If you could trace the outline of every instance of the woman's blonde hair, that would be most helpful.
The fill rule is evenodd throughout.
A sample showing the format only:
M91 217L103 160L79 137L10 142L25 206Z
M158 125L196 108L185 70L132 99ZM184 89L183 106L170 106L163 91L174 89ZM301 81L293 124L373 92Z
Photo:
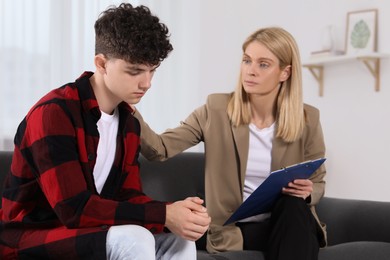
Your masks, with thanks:
M262 44L274 54L278 59L281 70L290 65L291 69L290 77L285 81L281 83L280 90L277 98L276 119L276 137L282 138L285 142L292 142L301 137L304 126L304 114L302 96L302 85L301 66L299 50L295 41L291 34L282 28L274 27L269 27L258 30L249 36L243 44L242 48L244 53L249 44L255 41ZM228 105L227 112L234 126L251 123L251 111L249 99L249 95L245 91L242 85L241 73L235 90L232 94Z

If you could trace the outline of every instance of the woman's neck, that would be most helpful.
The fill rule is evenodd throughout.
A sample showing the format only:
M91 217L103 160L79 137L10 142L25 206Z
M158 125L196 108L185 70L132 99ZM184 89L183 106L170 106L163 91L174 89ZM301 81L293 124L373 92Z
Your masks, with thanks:
M252 116L251 123L253 123L257 128L261 129L266 128L270 126L275 122L276 112L276 99L272 100L259 96L251 96L250 100L251 104L251 112Z

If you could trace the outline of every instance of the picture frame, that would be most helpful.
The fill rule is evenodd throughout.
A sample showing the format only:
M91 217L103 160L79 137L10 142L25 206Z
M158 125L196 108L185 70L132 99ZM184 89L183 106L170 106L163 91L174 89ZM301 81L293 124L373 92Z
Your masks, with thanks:
M377 51L377 25L378 9L367 9L369 10L364 10L349 12L347 14L347 21L346 40L345 53L350 55L354 55L372 53Z

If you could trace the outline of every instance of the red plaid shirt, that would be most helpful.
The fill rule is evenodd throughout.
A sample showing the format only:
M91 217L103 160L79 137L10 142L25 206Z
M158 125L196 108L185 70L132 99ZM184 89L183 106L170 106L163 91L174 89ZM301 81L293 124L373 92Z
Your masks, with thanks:
M129 106L123 102L118 106L120 115L116 154L112 168L101 193L97 193L94 183L93 170L95 164L99 136L96 124L101 114L89 80L92 72L85 72L76 82L70 83L52 91L42 98L30 111L20 125L15 136L15 147L11 169L5 184L2 201L3 208L0 212L0 259L16 258L89 259L106 259L106 234L110 225L137 224L145 227L153 233L163 232L166 213L166 203L153 201L142 193L138 162L140 126L138 120L133 117Z

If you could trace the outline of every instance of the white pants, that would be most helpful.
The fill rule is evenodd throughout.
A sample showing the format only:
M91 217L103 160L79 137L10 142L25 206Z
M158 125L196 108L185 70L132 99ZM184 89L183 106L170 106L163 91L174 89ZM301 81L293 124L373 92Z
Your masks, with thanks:
M107 260L124 260L128 259L135 260L184 260L196 260L196 249L195 242L184 239L172 233L163 233L154 235L142 226L134 225L122 225L118 226L112 226L107 233L106 244Z

